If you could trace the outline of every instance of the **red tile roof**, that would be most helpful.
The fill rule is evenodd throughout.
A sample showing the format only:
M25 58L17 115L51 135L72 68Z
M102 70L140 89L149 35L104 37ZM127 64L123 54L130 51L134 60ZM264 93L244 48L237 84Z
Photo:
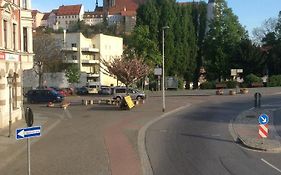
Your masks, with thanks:
M79 14L81 10L82 4L78 5L74 5L64 6L64 5L59 7L57 14L57 16L72 15L79 15Z
M145 0L116 0L115 4L117 4L113 7L110 7L109 10L109 14L118 14L116 13L121 14L123 11L123 14L126 14L127 12L125 11L135 11L135 13L138 7L140 3L141 4L145 2ZM132 14L132 12L127 13L130 14Z

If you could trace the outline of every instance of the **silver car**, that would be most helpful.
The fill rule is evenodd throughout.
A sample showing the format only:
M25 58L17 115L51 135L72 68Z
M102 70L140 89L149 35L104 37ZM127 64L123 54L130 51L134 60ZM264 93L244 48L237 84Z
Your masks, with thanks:
M145 99L146 97L145 93L140 91L140 90L135 89L131 88L123 87L115 87L113 90L113 99L120 100L124 97L129 95L132 99L133 100L138 100Z

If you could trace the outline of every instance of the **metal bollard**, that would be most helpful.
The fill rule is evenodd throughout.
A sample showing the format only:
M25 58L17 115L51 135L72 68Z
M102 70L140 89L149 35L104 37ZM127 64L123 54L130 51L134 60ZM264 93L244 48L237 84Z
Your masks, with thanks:
M254 107L256 108L260 108L261 106L261 95L258 91L257 94L256 92L254 96L255 98Z

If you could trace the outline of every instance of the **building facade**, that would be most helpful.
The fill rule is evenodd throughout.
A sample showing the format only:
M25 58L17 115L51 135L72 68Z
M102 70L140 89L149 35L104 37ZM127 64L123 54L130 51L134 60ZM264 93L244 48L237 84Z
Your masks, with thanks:
M81 73L86 73L87 77L86 78L86 82L84 84L91 82L96 82L102 85L117 85L117 80L108 74L105 70L106 69L103 65L101 60L108 61L117 57L121 57L123 50L123 40L122 38L101 34L96 35L92 38L88 38L84 37L82 33L67 33L63 34L57 34L58 38L64 41L63 46L63 50L65 54L65 58L64 63L72 64L76 64L79 68Z
M33 29L37 29L36 28L41 26L42 24L42 20L44 16L44 13L39 12L41 11L36 10L32 10L33 26L32 24Z
M104 13L108 22L109 25L113 25L122 26L123 28L122 30L126 33L132 31L136 24L136 12L138 8L139 5L145 2L145 0L103 0L103 5Z
M32 26L33 18L32 20L31 0L16 0L12 1L4 0L0 0L0 128L8 126L10 121L13 122L22 118L22 103L23 99L22 90L22 74L23 70L27 69L31 69L33 66L33 56L32 33ZM7 76L11 80L9 85Z
M57 12L56 16L56 20L57 28L67 29L69 28L71 24L76 23L83 20L84 12L84 6L80 4L81 5L73 5L63 6L65 5L60 6Z

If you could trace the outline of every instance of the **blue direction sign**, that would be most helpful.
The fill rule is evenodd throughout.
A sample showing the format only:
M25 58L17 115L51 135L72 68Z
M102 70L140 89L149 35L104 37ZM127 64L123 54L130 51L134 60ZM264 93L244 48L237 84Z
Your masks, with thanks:
M16 132L16 139L18 140L27 138L36 137L40 137L41 135L41 126L34 126L36 127L21 128L17 129Z
M259 117L258 122L259 120L259 123L263 125L268 124L269 120L269 116L265 114L261 114Z

